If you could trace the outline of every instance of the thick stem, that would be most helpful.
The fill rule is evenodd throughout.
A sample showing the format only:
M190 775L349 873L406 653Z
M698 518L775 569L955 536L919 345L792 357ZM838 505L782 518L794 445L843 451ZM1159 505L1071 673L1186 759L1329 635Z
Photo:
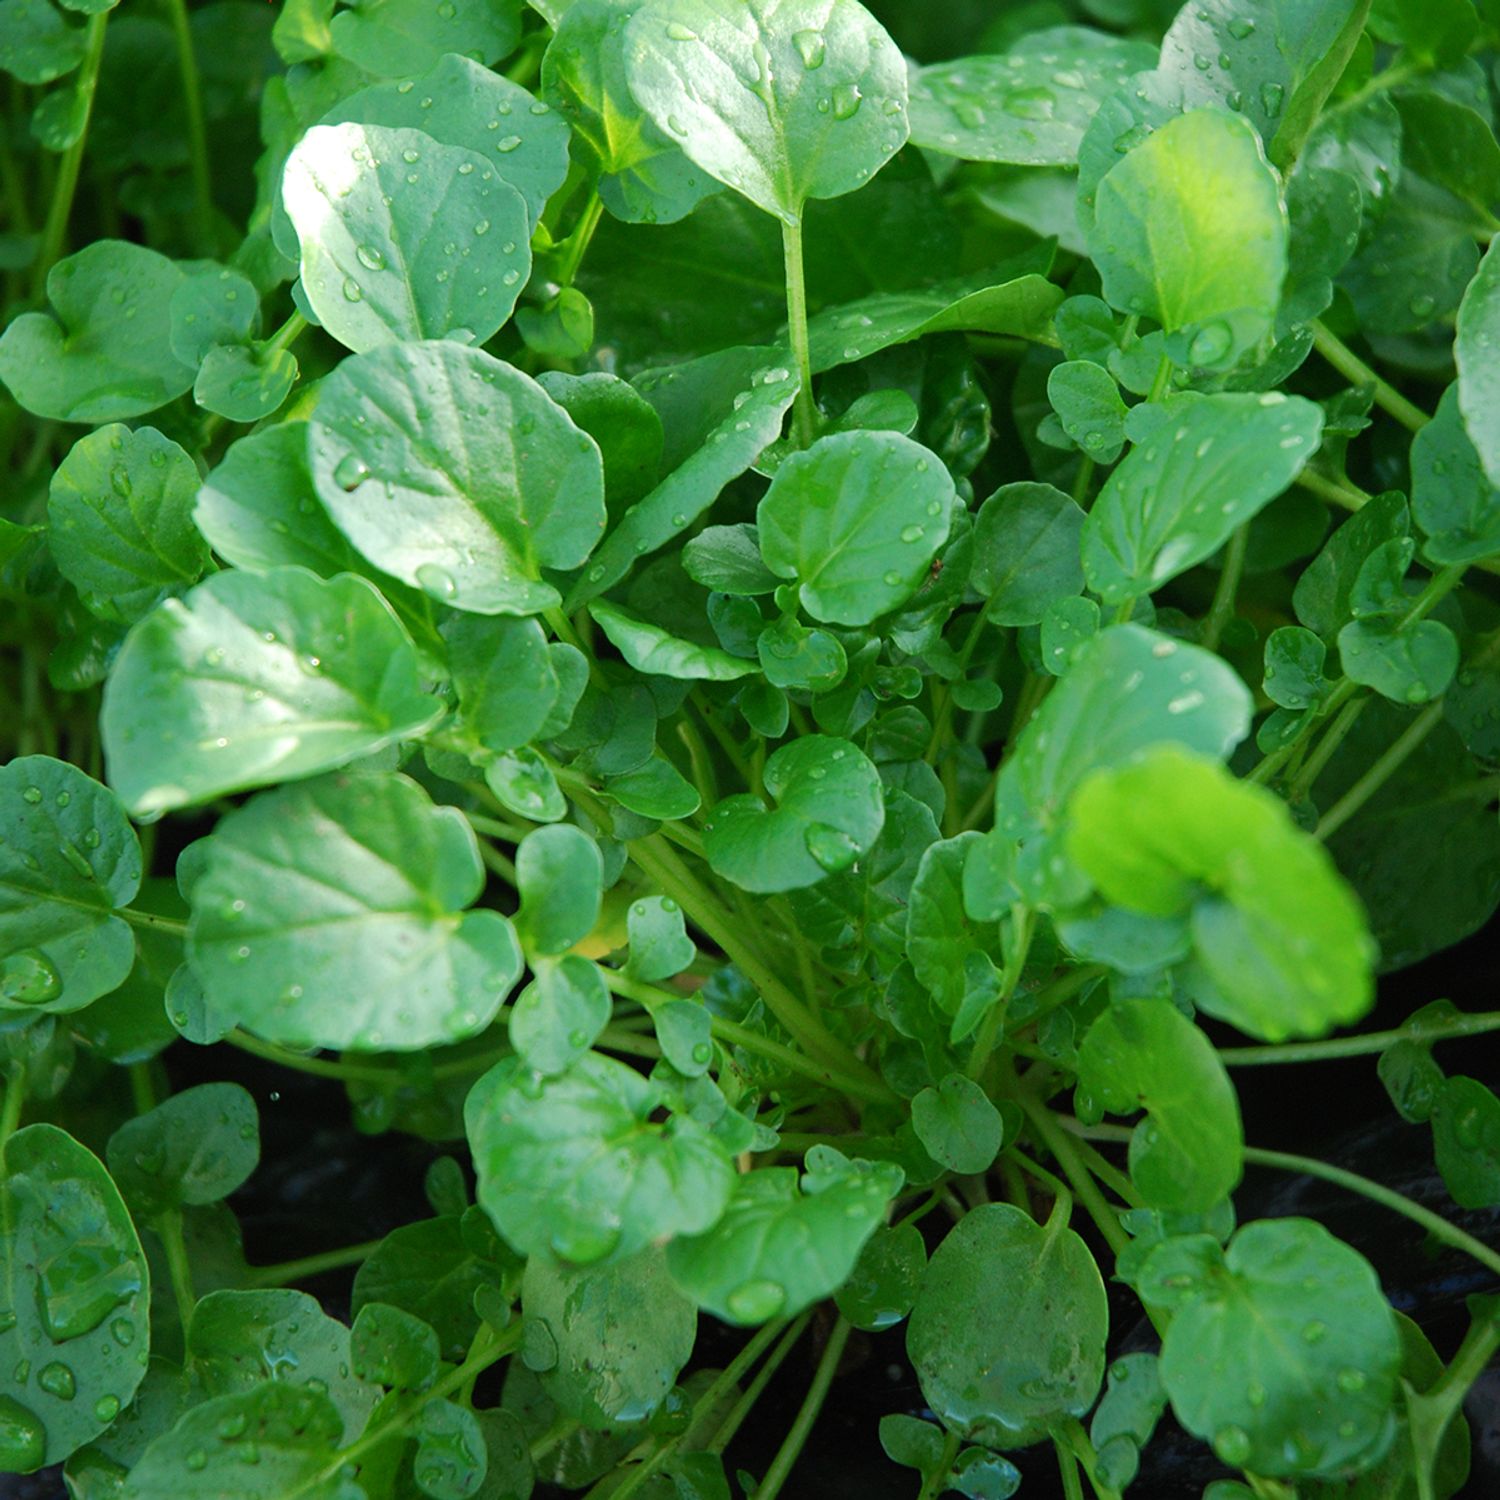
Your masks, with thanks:
M361 1243L266 1266L250 1268L248 1284L253 1287L283 1287L312 1276L362 1263L383 1242L379 1238Z
M776 1500L803 1449L821 1411L852 1329L850 1324L841 1317L835 1325L815 1372L809 1389L789 1431L756 1492L756 1500Z
M166 0L166 6L176 45L186 119L194 197L194 210L201 250L209 252L215 245L212 193L208 146L203 110L201 84L185 0Z
M26 1094L26 1073L23 1065L15 1061L7 1070L3 1107L0 1111L0 1153L3 1153L5 1144L20 1125Z
M62 156L34 270L33 295L39 301L45 290L48 272L61 255L87 140L88 129L104 46L106 24L110 13L105 9L92 16L87 24L84 57L74 86L83 103L83 122L78 137Z
M794 224L782 221L788 332L793 357L799 378L799 388L795 399L793 429L797 446L806 449L815 440L817 426L817 414L813 396L801 223L800 219Z
M1420 431L1430 420L1429 416L1378 375L1373 368L1361 359L1320 321L1314 320L1311 325L1314 347L1327 362L1354 385L1373 387L1375 403L1413 433Z
M558 273L558 282L563 287L571 287L604 212L604 207L596 189L591 192L583 212L568 239Z
M1224 629L1233 615L1236 598L1245 563L1249 531L1248 523L1236 529L1225 549L1223 566L1210 610L1204 622L1200 643L1207 650L1216 651Z

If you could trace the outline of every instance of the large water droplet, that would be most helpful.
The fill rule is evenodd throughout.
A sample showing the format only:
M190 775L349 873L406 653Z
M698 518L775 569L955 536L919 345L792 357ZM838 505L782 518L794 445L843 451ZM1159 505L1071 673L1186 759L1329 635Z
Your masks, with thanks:
M334 469L333 476L335 483L346 492L351 492L370 476L370 469L363 459L356 454L350 453L341 458Z
M39 1267L36 1294L39 1314L49 1336L56 1344L85 1335L98 1327L106 1317L141 1288L141 1268L136 1260L121 1254L114 1245L79 1242L68 1243Z
M387 263L383 254L377 246L363 244L357 247L356 254L359 262L369 270L376 271L383 269Z
M1188 354L1190 363L1200 366L1210 366L1222 360L1232 346L1233 336L1228 324L1215 320L1203 326L1194 337L1190 345Z
M9 1396L0 1394L0 1472L24 1474L30 1473L41 1467L46 1453L46 1433L43 1424L32 1412Z
M850 82L837 86L832 92L832 111L835 118L842 121L852 119L858 112L862 102L862 95L858 87Z
M39 949L23 949L0 960L0 997L14 1004L42 1004L55 998L62 992L62 981L57 969Z
M808 853L825 870L831 873L838 873L849 868L857 858L859 852L857 844L843 831L823 823L812 823L808 827L803 837Z
M764 1322L777 1314L786 1301L786 1290L778 1283L763 1278L746 1282L731 1292L726 1299L726 1309L737 1319L746 1323Z
M815 70L823 65L826 53L826 44L822 33L814 29L806 29L794 33L793 41L804 66L809 70Z
M1242 1428L1235 1426L1224 1426L1213 1435L1213 1447L1215 1452L1223 1462L1233 1467L1239 1467L1249 1459L1252 1451L1252 1444L1249 1434Z
M457 592L457 585L453 577L446 569L435 563L423 563L417 569L415 575L416 581L423 590L437 598L446 600L454 597Z
M76 1394L76 1382L73 1370L67 1365L60 1362L51 1362L38 1373L37 1384L42 1390L60 1400L71 1401Z

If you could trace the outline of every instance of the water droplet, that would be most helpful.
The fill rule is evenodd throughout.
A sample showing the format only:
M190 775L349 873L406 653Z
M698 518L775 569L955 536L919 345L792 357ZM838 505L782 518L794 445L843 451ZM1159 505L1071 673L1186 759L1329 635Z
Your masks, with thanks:
M110 1333L116 1343L122 1347L127 1347L134 1341L136 1334L135 1324L129 1319L122 1317L114 1320L110 1326Z
M76 1382L73 1370L67 1365L60 1362L51 1362L38 1373L37 1384L42 1390L60 1400L71 1401L76 1394Z
M713 1050L709 1043L698 1043L692 1049L692 1058L696 1063L706 1066L712 1058Z
M1003 107L1007 113L1016 118L1034 121L1052 120L1056 109L1056 97L1050 88L1038 85L1010 91L1003 99Z
M187 1454L184 1460L185 1467L192 1472L200 1472L207 1466L207 1453L201 1449L194 1449Z
M1200 691L1194 690L1182 694L1170 700L1167 705L1167 713L1174 715L1178 715L1189 712L1203 705L1206 696Z
M346 492L352 492L371 474L368 465L356 454L351 453L344 456L335 467L333 473L334 482Z
M1418 318L1427 318L1434 312L1436 305L1436 299L1428 294L1422 293L1412 297L1409 305L1411 314Z
M362 300L363 292L361 287L357 281L350 277L344 280L342 286L342 292L345 299L351 302L358 302Z
M376 246L363 244L357 247L356 256L360 263L369 270L378 271L385 267L386 261L383 253Z
M815 70L823 65L826 52L826 44L823 36L818 30L809 29L799 31L793 34L793 42L805 68Z
M1255 21L1249 18L1237 18L1229 20L1226 29L1231 38L1238 40L1245 40L1255 32Z
M1302 1337L1307 1344L1316 1344L1320 1342L1327 1336L1328 1326L1324 1321L1314 1319L1305 1324L1302 1330Z
M43 799L43 793L40 787L34 786L29 786L22 792L23 800L32 805L39 805Z
M1221 1460L1232 1467L1239 1467L1249 1459L1252 1451L1252 1444L1249 1434L1243 1429L1236 1426L1227 1426L1218 1430L1213 1437L1213 1448Z
M1350 1394L1356 1393L1364 1389L1367 1382L1367 1376L1361 1370L1351 1367L1340 1371L1336 1378L1340 1390Z
M426 592L440 599L451 599L457 594L457 585L451 574L447 570L435 563L424 563L417 568L415 576L417 584Z
M832 96L832 110L834 118L842 121L851 119L859 112L863 97L857 85L846 83L834 88Z
M14 1004L41 1004L56 998L62 991L62 982L58 970L41 950L32 948L17 951L0 960L0 997Z
M1284 98L1284 88L1281 84L1270 82L1261 84L1260 93L1260 98L1263 110L1268 118L1274 118L1280 114Z
M8 1395L0 1394L0 1472L24 1474L32 1472L41 1467L46 1451L46 1433L43 1424L32 1412Z
M112 1395L105 1395L97 1400L93 1409L96 1420L107 1423L112 1422L118 1414L121 1408L120 1400Z
M822 823L812 823L807 828L804 837L805 845L809 854L821 868L830 873L838 873L848 869L858 857L859 849L855 841L841 830Z
M672 40L681 42L698 40L697 33L683 23L673 21L669 23L666 29L667 36Z
M919 524L910 524L902 529L900 536L901 541L908 544L920 541L925 536L925 529Z
M774 1281L759 1279L744 1283L731 1292L726 1299L726 1308L734 1318L746 1323L763 1322L775 1316L786 1302L786 1293L783 1287Z
M1200 366L1210 366L1223 359L1233 345L1233 335L1228 325L1220 320L1204 325L1194 337L1189 348L1189 359L1192 364Z

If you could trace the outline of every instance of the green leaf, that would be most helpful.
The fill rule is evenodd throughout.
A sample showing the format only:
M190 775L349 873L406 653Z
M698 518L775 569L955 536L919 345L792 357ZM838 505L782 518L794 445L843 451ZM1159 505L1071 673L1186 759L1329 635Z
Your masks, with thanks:
M569 134L566 120L515 82L466 55L469 49L447 48L426 71L413 71L409 59L397 70L402 80L372 84L339 100L316 122L323 126L358 123L394 129L419 130L443 145L461 148L485 157L496 176L516 189L526 202L530 224L538 222L544 205L567 176ZM482 248L486 259L492 252L491 241Z
M1293 602L1298 620L1327 641L1336 636L1341 626L1353 617L1352 595L1365 561L1380 547L1407 534L1410 522L1404 495L1390 491L1374 497L1338 528L1303 572L1294 589Z
M60 571L76 587L94 613L129 624L146 612L166 592L195 582L209 563L208 546L193 524L193 502L201 481L195 464L178 445L147 426L133 432L116 423L86 435L75 444L52 475L48 499L49 545Z
M958 1016L968 1009L965 999L976 988L992 987L998 972L992 958L999 951L999 935L993 921L974 921L964 901L964 870L983 836L973 831L930 845L922 856L907 902L906 952L919 981L928 989L945 1015Z
M488 66L509 55L520 37L520 0L449 0L446 6L435 7L412 0L372 0L334 15L329 30L335 52L366 71L384 77L404 78L431 69L444 54L457 53Z
M968 57L923 68L913 76L910 101L912 140L924 149L969 160L1013 163L1028 166L1074 166L1083 132L1099 104L1127 75L1154 66L1157 54L1151 46L1080 26L1055 26L1026 33L1007 52Z
M543 92L572 126L575 157L597 180L600 196L614 217L633 223L672 223L684 217L706 196L719 190L719 183L689 160L666 133L642 114L629 89L624 42L627 21L640 9L642 0L573 0L558 24L541 66Z
M893 1326L908 1315L916 1299L927 1267L927 1254L920 1230L913 1223L878 1228L865 1244L849 1276L835 1296L841 1314L857 1327L874 1333Z
M437 1335L428 1323L397 1307L373 1301L362 1304L350 1330L350 1368L358 1380L399 1390L421 1391L429 1387L439 1374L440 1354Z
M632 902L627 913L629 951L626 969L630 975L647 983L658 983L677 974L692 964L698 950L687 934L683 915L676 901L666 897L651 896Z
M78 67L85 52L84 30L69 24L49 0L5 0L0 12L0 68L25 84L40 85L65 75Z
M147 1261L127 1210L101 1161L69 1135L51 1124L34 1124L11 1135L0 1149L0 1291L8 1314L0 1338L0 1357L8 1374L7 1393L1 1400L0 1466L8 1473L28 1473L59 1461L106 1430L131 1400L146 1371L149 1337L149 1282Z
M767 567L780 578L796 580L801 605L818 621L848 626L863 625L905 603L920 585L947 536L954 495L952 479L936 454L898 433L855 432L826 437L782 463L756 512L760 548Z
M881 26L856 0L749 0L733 6L718 0L647 0L629 21L625 42L629 89L640 108L702 169L789 225L798 225L805 200L837 197L862 187L907 140L907 79L904 58Z
M797 380L784 363L786 352L779 349L729 351L767 361L746 372L746 382L710 408L704 431L668 475L638 503L630 507L599 548L585 574L571 589L565 607L571 612L594 599L623 579L642 557L672 542L712 505L726 485L754 463L764 448L779 435L784 416L796 396ZM691 370L691 366L667 372L662 382L675 382Z
M219 1202L240 1187L255 1169L260 1157L258 1116L254 1100L244 1088L234 1083L209 1083L175 1094L148 1112L125 1121L110 1138L106 1155L112 1176L134 1212L150 1219L168 1209Z
M1267 696L1275 703L1287 709L1302 710L1314 707L1322 701L1329 688L1323 671L1326 663L1326 648L1320 638L1302 627L1286 626L1274 630L1267 638L1264 651L1265 668L1264 687Z
M1205 1212L1231 1194L1241 1176L1243 1139L1237 1097L1223 1065L1205 1035L1166 1000L1142 999L1114 1003L1089 1029L1078 1052L1079 1107L1126 1115L1144 1107L1149 1118L1133 1132L1129 1150L1130 1175L1149 1206L1175 1213Z
M1001 486L981 506L975 521L970 584L986 597L985 614L992 623L1010 626L1038 624L1054 602L1080 594L1084 584L1079 548L1086 516L1072 499L1050 485L1025 481Z
M1126 408L1114 379L1105 368L1089 360L1070 360L1054 367L1048 377L1048 397L1066 433L1083 451L1086 456L1100 463L1114 463L1124 445Z
M513 750L537 738L557 701L559 686L545 634L535 620L487 619L477 615L452 615L443 623L443 639L448 648L448 665L458 697L457 730L488 751Z
M1167 1396L1161 1385L1157 1355L1150 1353L1129 1353L1110 1364L1106 1391L1092 1417L1088 1434L1098 1455L1098 1478L1121 1491L1136 1478L1141 1452L1145 1449L1166 1406Z
M556 823L566 815L567 805L550 764L535 750L524 747L499 755L485 766L486 785L508 810L539 822Z
M509 1039L514 1050L538 1075L562 1074L587 1051L611 1018L611 998L598 965L574 953L557 958L534 958L534 977L517 998L509 1017ZM551 829L538 830L538 834L563 831L568 825L556 825Z
M950 1232L934 1254L907 1328L907 1349L929 1406L949 1429L988 1447L1010 1449L1038 1442L1061 1418L1082 1416L1093 1403L1103 1378L1108 1309L1099 1270L1082 1239L1067 1226L1065 1207L1042 1226L1009 1204L987 1204L971 1211Z
M187 1361L209 1398L250 1391L263 1384L281 1384L326 1395L350 1432L361 1431L381 1392L359 1378L350 1369L350 1329L323 1312L315 1299L299 1290L217 1290L198 1300L187 1333Z
M687 818L695 813L702 803L697 789L660 753L653 755L640 766L621 775L610 777L602 789L607 796L641 817L664 820Z
M264 345L215 347L206 354L193 387L194 400L205 409L239 423L255 422L275 412L285 400L298 377L299 369L296 359L289 351L271 349Z
M245 788L314 774L424 731L440 716L442 706L422 689L414 647L389 607L369 582L347 575L325 581L300 568L282 566L259 576L230 570L216 574L181 598L167 601L131 629L106 685L100 725L111 781L134 816L149 816Z
M298 236L302 287L320 323L334 337L358 353L396 342L456 336L481 345L509 318L530 271L529 218L526 202L481 152L440 142L419 130L347 123L310 129L287 160L282 189L284 205Z
M196 369L176 359L170 344L170 300L185 278L178 266L153 250L116 240L99 240L53 266L47 277L47 295L56 317L44 312L25 313L14 319L0 336L0 378L23 408L39 416L70 422L111 422L142 415L184 393L192 384Z
M435 807L421 788L400 774L372 773L329 777L264 793L220 821L208 847L204 871L192 887L188 953L212 1005L264 1037L295 1046L412 1050L475 1034L487 1024L522 972L520 948L509 920L490 910L465 911L481 892L484 875L473 832L457 809Z
M50 757L25 755L0 768L0 1014L15 1017L16 1011L76 1011L123 984L135 960L136 942L129 924L115 912L136 898L143 866L139 842L115 796L75 767Z
M747 1325L793 1315L836 1291L850 1275L865 1242L884 1219L888 1203L901 1186L902 1174L893 1164L853 1161L827 1172L810 1172L801 1178L794 1167L763 1168L740 1176L726 1212L709 1233L675 1241L667 1250L667 1264L673 1280L701 1307L730 1324Z
M466 1128L479 1179L478 1198L505 1239L524 1255L549 1254L578 1264L627 1259L650 1244L676 1235L701 1233L720 1219L737 1179L727 1150L690 1118L677 1114L664 1126L649 1121L663 1100L659 1087L619 1061L589 1053L563 1075L539 1081L515 1059L502 1062L476 1082L465 1105Z
M924 1088L912 1100L912 1124L928 1155L951 1171L967 1174L986 1172L999 1152L1003 1133L1001 1117L980 1085L961 1073L952 1072L935 1087Z
M1487 477L1460 414L1461 386L1454 384L1445 391L1432 418L1417 435L1411 446L1411 514L1427 538L1422 550L1425 557L1437 565L1467 563L1500 552L1500 492Z
M755 673L757 669L754 663L714 648L683 639L615 604L596 599L588 607L591 616L628 664L638 672L681 680L731 681Z
M1190 913L1197 959L1213 984L1195 997L1200 1008L1268 1041L1320 1034L1361 1017L1373 1003L1372 948L1362 910L1320 844L1295 826L1281 798L1258 786L1238 781L1212 761L1179 747L1162 745L1131 763L1097 771L1074 794L1068 852L1110 901L1131 910L1162 916Z
M1322 411L1314 402L1273 392L1260 395L1178 395L1160 404L1160 425L1111 473L1083 527L1082 562L1090 587L1109 605L1151 591L1212 554L1238 529L1286 489L1316 449L1322 432Z
M545 371L537 378L545 390L600 447L604 466L606 499L611 515L618 515L626 505L644 496L655 484L659 474L663 443L662 423L654 408L628 382L599 370L576 376L557 371Z
M774 751L764 766L764 789L776 805L769 811L760 797L750 792L721 800L711 811L703 832L707 856L713 870L746 891L765 893L795 890L847 869L875 843L885 820L879 773L866 756L846 740L822 735L806 735Z
M1488 250L1468 287L1459 308L1454 353L1458 372L1457 401L1466 429L1491 484L1500 487L1500 420L1496 414L1500 394L1494 352L1500 336L1500 258Z
M516 923L527 953L559 954L585 939L598 920L603 882L603 865L597 843L580 829L565 823L532 831L518 846L516 857L517 886L522 901Z
M197 368L215 346L239 344L252 338L259 310L259 298L254 284L234 270L221 269L211 273L189 275L178 284L170 299L171 330L169 343L178 362Z
M1337 638L1344 675L1398 703L1423 704L1443 694L1458 668L1460 653L1457 639L1447 625L1429 619L1406 624L1384 619L1357 619L1344 626Z
M1436 1098L1431 1115L1435 1160L1454 1203L1469 1209L1490 1208L1500 1203L1500 1101L1490 1089L1476 1079L1458 1076L1447 1078Z
M322 1392L270 1383L201 1403L188 1410L173 1428L152 1442L127 1478L120 1500L148 1500L167 1493L185 1500L219 1500L228 1490L240 1500L277 1500L294 1493L302 1500L352 1500L365 1493L335 1473L329 1475L329 1454L340 1446L347 1430L338 1410ZM253 1450L257 1462L247 1465L245 1455Z
M1214 110L1199 110L1166 122L1111 169L1098 185L1089 247L1102 279L1105 298L1119 310L1156 319L1169 335L1180 335L1185 363L1223 368L1261 341L1273 328L1287 265L1288 223L1278 183L1252 127L1241 118Z
M1337 1474L1376 1446L1387 1427L1401 1351L1395 1318L1366 1259L1310 1220L1292 1218L1251 1223L1237 1232L1225 1252L1205 1234L1170 1239L1150 1251L1137 1281L1149 1302L1175 1307L1161 1346L1160 1373L1175 1415L1190 1433L1212 1443L1223 1462L1263 1475Z
M694 1349L698 1313L668 1277L664 1255L652 1248L627 1260L574 1270L538 1255L529 1260L521 1290L527 1347L544 1350L548 1364L535 1364L545 1390L563 1414L597 1430L648 1419L663 1404Z
M603 472L598 448L528 376L480 351L445 342L389 345L344 361L324 383L308 433L313 484L335 523L372 563L451 607L483 614L533 614L557 604L559 592L542 578L542 569L574 569L588 557L604 527Z
M791 617L784 616L762 631L757 640L757 655L768 684L779 689L804 689L815 694L829 692L841 683L847 670L847 656L838 639L826 631L805 628Z

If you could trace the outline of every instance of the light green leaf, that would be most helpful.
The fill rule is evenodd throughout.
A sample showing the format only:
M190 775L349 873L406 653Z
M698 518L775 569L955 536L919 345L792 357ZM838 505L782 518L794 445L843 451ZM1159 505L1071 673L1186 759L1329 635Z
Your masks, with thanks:
M1169 1239L1151 1251L1137 1280L1147 1301L1175 1307L1163 1339L1159 1371L1178 1421L1192 1434L1212 1443L1222 1461L1261 1475L1337 1474L1376 1447L1388 1425L1401 1352L1396 1322L1372 1268L1362 1256L1310 1220L1292 1218L1251 1223L1236 1233L1225 1252L1206 1234Z
M1055 601L1081 594L1084 579L1079 553L1085 515L1070 497L1050 485L1030 481L1003 485L982 504L974 524L971 584L986 597L986 617L996 624L1011 626L1038 624Z
M608 778L602 789L605 795L641 817L666 821L690 817L701 806L701 798L695 786L663 755L656 753L633 770Z
M442 626L453 683L459 702L455 728L489 752L509 751L530 743L545 725L561 691L546 637L537 621L453 614Z
M136 898L143 865L139 843L115 795L75 767L50 757L25 755L0 768L0 1014L14 1016L17 1010L74 1012L116 989L128 977L137 952L134 934L126 921L114 913Z
M491 65L510 54L520 37L520 0L449 0L436 7L418 0L370 0L360 5L337 12L329 29L334 51L368 73L402 79L430 69L446 54L460 54L482 64Z
M1457 402L1470 440L1492 485L1500 488L1500 376L1497 372L1497 354L1500 350L1500 259L1490 247L1465 292L1458 311L1454 355L1457 366Z
M555 959L543 957L533 959L534 978L518 996L509 1015L509 1037L514 1051L540 1075L563 1073L585 1054L611 1018L611 998L598 965L574 953ZM568 825L555 825L558 832Z
M1065 432L1082 450L1087 457L1101 463L1114 463L1124 445L1126 408L1114 379L1102 365L1083 359L1066 361L1052 369L1048 377L1048 397Z
M607 1259L625 1260L655 1242L680 1234L699 1234L717 1222L728 1202L737 1177L726 1149L690 1118L677 1114L664 1126L649 1121L663 1101L659 1087L623 1063L590 1053L564 1075L538 1082L516 1059L501 1062L474 1085L465 1105L466 1128L479 1179L478 1198L500 1232L522 1254L550 1254L581 1265Z
M913 1127L924 1148L933 1159L951 1171L967 1174L986 1172L1000 1150L1004 1128L998 1112L980 1085L961 1073L952 1072L935 1087L924 1088L911 1101Z
M503 753L487 764L484 771L486 784L507 809L538 822L555 823L565 816L567 805L550 764L534 749L523 747Z
M843 625L864 625L905 603L920 585L948 534L954 491L952 479L936 454L898 433L856 432L826 437L782 463L756 512L759 543L766 566L781 578L796 580L801 604L816 620Z
M50 1124L34 1124L11 1135L0 1149L0 1292L7 1315L0 1337L0 1358L7 1373L7 1393L0 1401L4 1409L4 1470L24 1474L58 1462L103 1432L131 1400L146 1371L150 1326L148 1264L126 1207L102 1163L70 1135Z
M675 1240L667 1251L667 1264L675 1283L703 1308L730 1324L746 1325L794 1315L837 1290L851 1274L864 1243L883 1220L890 1200L901 1187L902 1172L891 1164L855 1160L831 1172L810 1172L801 1178L794 1167L763 1168L740 1176L727 1210L712 1230L695 1238Z
M393 773L325 778L264 793L220 821L208 847L205 869L192 887L189 958L213 1005L264 1037L295 1046L413 1050L475 1034L487 1024L522 972L520 948L509 920L490 910L465 911L481 892L484 876L473 832L457 809L436 807L414 782Z
M112 1177L134 1212L149 1218L186 1204L199 1205L219 1202L243 1184L255 1169L260 1157L258 1116L254 1100L241 1085L226 1082L204 1084L173 1095L154 1108L123 1123L108 1140L107 1159Z
M879 23L855 0L647 0L628 23L625 46L630 91L639 106L701 168L789 225L798 225L806 199L838 197L862 187L907 140L907 78L904 58Z
M596 599L588 607L590 614L608 639L637 672L683 680L729 681L756 673L756 664L714 648L683 639L611 602Z
M315 127L303 136L286 163L281 195L299 240L302 287L319 321L331 335L358 353L396 342L453 336L481 345L507 320L530 273L529 217L525 201L482 153L440 142L421 131L355 123Z
M157 814L235 790L312 775L421 732L441 716L441 704L421 690L415 649L389 607L369 582L346 574L326 582L301 568L286 567L255 575L233 571L218 573L180 599L169 600L131 629L106 685L100 726L111 780L135 816Z
M597 176L599 194L613 216L631 223L672 223L686 216L704 197L719 190L718 182L688 159L669 136L642 113L629 90L624 49L625 27L643 0L574 0L560 21L542 62L542 91L573 127L574 154L584 167Z
M1129 1115L1144 1107L1149 1118L1133 1132L1129 1150L1130 1174L1149 1206L1173 1213L1203 1213L1230 1195L1242 1174L1243 1141L1237 1097L1222 1063L1204 1034L1166 1000L1144 999L1115 1002L1089 1029L1078 1052L1079 1109Z
M1239 116L1201 109L1166 122L1108 172L1098 186L1089 247L1102 279L1105 297L1116 309L1156 319L1168 334L1182 334L1184 363L1224 368L1272 331L1287 266L1288 222L1277 178L1266 160L1254 129Z
M786 891L808 886L849 867L875 843L885 820L880 778L870 759L846 740L822 735L807 735L780 747L765 764L762 783L776 807L768 811L760 797L749 792L721 800L712 810L703 833L708 860L715 872L747 891L762 893Z
M1460 414L1462 386L1455 383L1444 392L1433 417L1416 436L1411 447L1411 513L1427 539L1423 547L1423 555L1437 565L1467 563L1500 552L1500 490L1489 480Z
M1160 405L1161 424L1110 474L1082 530L1082 558L1089 585L1109 605L1151 591L1212 554L1290 484L1319 445L1323 412L1314 402L1273 392L1260 395L1177 395Z
M929 1406L949 1429L986 1446L1005 1449L1026 1446L1047 1436L1053 1422L1088 1411L1103 1379L1108 1310L1100 1272L1082 1239L1066 1225L1066 1210L1055 1211L1045 1227L1009 1204L988 1204L971 1211L948 1234L932 1258L907 1328L907 1349Z
M629 947L627 973L647 983L658 983L679 973L693 962L697 951L693 941L687 936L683 915L676 901L666 897L650 896L633 902L626 913Z
M215 347L206 354L193 387L194 400L203 408L238 423L256 422L276 411L286 399L298 377L299 367L294 356L288 350L276 350L260 344Z
M551 1363L538 1371L544 1388L563 1414L597 1430L648 1419L663 1403L693 1351L697 1330L697 1309L673 1286L661 1251L651 1248L625 1261L579 1269L562 1266L541 1255L529 1259L520 1293L527 1337L546 1350Z
M1003 162L1031 166L1074 166L1083 132L1102 99L1128 75L1155 65L1156 53L1149 45L1079 26L1054 26L1026 33L1004 53L988 53L922 68L912 79L910 110L913 142L924 149L973 161Z
M1268 1041L1317 1035L1360 1018L1373 1002L1372 947L1361 908L1321 845L1294 824L1281 798L1258 786L1238 781L1214 762L1178 746L1161 745L1130 763L1100 770L1080 785L1072 800L1068 852L1110 901L1131 910L1167 917L1190 911L1197 961L1212 981L1209 992L1195 995L1200 1008Z
M95 614L129 624L146 612L165 591L195 582L209 562L208 546L193 524L193 502L201 480L192 459L176 444L148 426L132 431L116 423L89 434L76 442L52 476L48 500L49 544L59 569L79 591Z
M598 919L603 881L603 867L598 844L582 830L568 823L532 831L519 845L516 856L517 883L522 904L516 921L527 953L559 954L587 937Z
M560 595L542 579L542 570L577 568L589 555L604 528L603 465L597 447L528 376L480 351L441 341L391 345L344 361L324 383L309 431L310 464L316 490L337 526L372 563L451 607L483 614L533 614L557 604Z
M410 61L400 67L401 80L374 84L338 101L317 123L326 126L350 122L396 129L417 129L444 145L466 149L486 158L497 176L523 195L532 225L540 219L542 208L567 175L569 134L566 120L518 84L456 49L447 49L428 70L411 75ZM486 259L493 250L490 241L482 248Z
M22 407L38 416L73 422L111 422L141 415L184 393L192 384L196 369L176 359L170 344L170 300L185 278L181 269L156 251L117 240L99 240L53 266L47 277L47 295L56 317L39 311L16 317L0 336L0 377Z
M254 332L259 310L259 296L253 283L234 270L222 269L188 276L178 284L170 299L171 332L170 342L174 355L181 363L197 368L213 347L247 342Z

